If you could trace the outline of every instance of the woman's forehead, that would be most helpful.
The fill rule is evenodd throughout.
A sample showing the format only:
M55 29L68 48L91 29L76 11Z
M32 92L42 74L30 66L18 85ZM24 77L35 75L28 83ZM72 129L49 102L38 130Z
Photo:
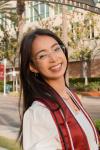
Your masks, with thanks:
M38 51L42 49L47 49L51 47L53 47L51 46L57 43L58 45L58 42L52 37L45 35L41 36L37 36L35 40L34 40L32 45L33 53L35 52L33 51Z

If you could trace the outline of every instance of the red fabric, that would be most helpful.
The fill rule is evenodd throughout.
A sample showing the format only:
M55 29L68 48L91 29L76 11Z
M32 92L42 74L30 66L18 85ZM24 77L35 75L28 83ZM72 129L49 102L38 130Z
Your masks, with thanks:
M58 100L62 107L64 111L67 123L69 127L71 134L73 142L73 143L75 150L80 150L84 149L85 150L89 150L89 147L86 136L82 129L76 120L73 115L70 111L67 106L61 98L57 95L56 96L57 100ZM69 149L70 150L71 150L70 146Z
M61 104L63 108L66 118L66 120L70 130L73 142L73 143L75 150L82 150L82 149L86 150L90 150L89 147L86 137L82 129L76 120L73 116L72 114L66 105L63 101L58 99L58 100ZM57 110L57 105L53 103L48 100L39 99L37 100L45 104L50 110L52 116L58 129L58 131L60 137L62 148L62 150L72 150L72 148L69 136L68 131L65 124L64 118L63 118L60 110L58 108ZM57 122L58 120L58 123L59 124L64 137L64 138L67 148L65 148L64 144L63 139L60 132L59 133L59 129L57 123Z

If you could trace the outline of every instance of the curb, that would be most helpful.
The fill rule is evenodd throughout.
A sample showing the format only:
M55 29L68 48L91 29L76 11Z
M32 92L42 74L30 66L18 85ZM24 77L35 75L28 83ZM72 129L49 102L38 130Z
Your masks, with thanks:
M96 99L100 100L100 96L95 96L85 95L81 95L81 97L85 97L89 98Z

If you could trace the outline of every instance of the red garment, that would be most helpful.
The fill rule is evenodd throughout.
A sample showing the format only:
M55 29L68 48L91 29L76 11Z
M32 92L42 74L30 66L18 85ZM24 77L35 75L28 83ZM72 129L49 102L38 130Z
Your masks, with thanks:
M57 99L57 100L63 109L65 118L64 118L62 114L61 109L58 108L57 104L54 104L56 103L49 101L51 100L43 99L40 98L38 99L37 100L43 103L47 106L50 111L53 118L57 127L61 141L62 146L62 150L90 150L86 135L85 134L83 130L73 115L70 111L69 109L60 96L55 92L54 91L55 96ZM77 100L79 99L75 96L77 95L73 95L74 99L74 101L78 107L84 114L89 121L93 129L96 139L97 142L97 138L95 129L92 122L91 121L90 117L88 116L86 112L84 112L84 110L82 106Z

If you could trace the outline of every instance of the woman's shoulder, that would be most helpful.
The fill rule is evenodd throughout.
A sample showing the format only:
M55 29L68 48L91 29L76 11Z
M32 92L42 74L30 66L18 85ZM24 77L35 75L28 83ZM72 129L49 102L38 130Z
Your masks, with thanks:
M45 104L43 104L43 103L38 101L34 101L31 106L27 109L25 113L31 112L30 113L41 111L46 110L48 110L49 111Z
M48 110L47 106L43 103L39 101L34 101L30 107L29 110L32 111L44 110Z
M50 116L50 112L48 108L46 107L47 106L42 103L38 101L34 101L30 107L26 110L24 114L24 118L32 118L36 120L40 119L41 117L41 120L44 120L49 117L47 116Z

